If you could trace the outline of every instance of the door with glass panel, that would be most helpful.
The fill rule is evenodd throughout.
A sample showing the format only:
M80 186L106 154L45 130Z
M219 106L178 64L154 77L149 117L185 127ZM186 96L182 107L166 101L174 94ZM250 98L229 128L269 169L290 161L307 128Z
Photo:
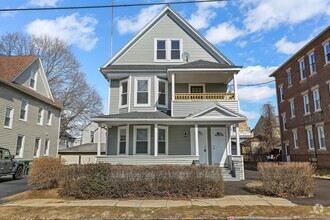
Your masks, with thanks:
M138 126L140 127L135 127L135 154L149 154L149 148L150 140L149 142L150 128L148 127L142 127Z

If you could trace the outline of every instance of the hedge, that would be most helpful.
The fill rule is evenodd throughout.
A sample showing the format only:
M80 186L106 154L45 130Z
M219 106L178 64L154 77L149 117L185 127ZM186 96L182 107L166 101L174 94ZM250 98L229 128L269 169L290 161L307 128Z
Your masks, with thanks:
M283 197L288 196L298 197L303 196L313 196L315 187L314 184L314 179L312 176L315 171L315 166L309 163L296 162L284 163L271 163L267 162L265 163L259 163L258 168L261 180L263 184L263 191L270 195L274 195Z
M154 166L141 166L113 165L102 163L104 164L71 165L66 167L61 180L60 191L60 195L84 199L128 198L183 198L196 197L222 197L224 190L224 183L222 178L221 169L218 167L192 166L156 165Z

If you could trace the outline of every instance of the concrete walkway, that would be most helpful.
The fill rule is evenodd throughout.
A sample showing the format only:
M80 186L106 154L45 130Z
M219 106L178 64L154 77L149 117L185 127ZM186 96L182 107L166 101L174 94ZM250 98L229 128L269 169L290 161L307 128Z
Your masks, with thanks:
M218 206L218 207L235 206L296 206L295 204L286 199L253 195L237 195L235 196L226 196L222 198L208 199L175 200L71 200L49 199L32 199L13 201L4 204L1 206L14 206L37 207L52 207L75 206L107 206L145 208L169 208L173 207L194 206Z

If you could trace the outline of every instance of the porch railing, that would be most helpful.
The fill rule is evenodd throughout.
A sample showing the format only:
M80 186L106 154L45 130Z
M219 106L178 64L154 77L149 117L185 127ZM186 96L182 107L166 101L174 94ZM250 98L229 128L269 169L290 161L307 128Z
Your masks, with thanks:
M176 93L175 96L175 100L189 100L198 101L211 100L209 101L218 100L235 100L235 94L233 93Z

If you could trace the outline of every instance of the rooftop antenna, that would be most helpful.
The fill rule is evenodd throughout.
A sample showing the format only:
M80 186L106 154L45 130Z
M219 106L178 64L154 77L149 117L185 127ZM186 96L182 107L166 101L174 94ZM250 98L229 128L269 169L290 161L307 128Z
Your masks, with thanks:
M110 44L110 56L112 59L113 53L113 35L114 19L114 7L112 7L112 14L111 25L111 29ZM114 6L114 0L112 0L112 6Z

